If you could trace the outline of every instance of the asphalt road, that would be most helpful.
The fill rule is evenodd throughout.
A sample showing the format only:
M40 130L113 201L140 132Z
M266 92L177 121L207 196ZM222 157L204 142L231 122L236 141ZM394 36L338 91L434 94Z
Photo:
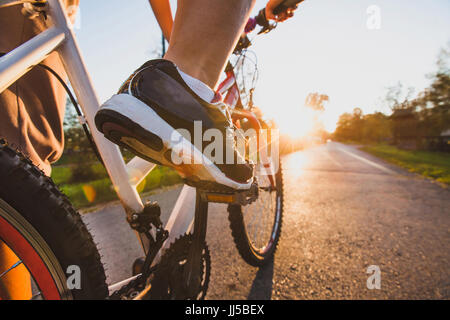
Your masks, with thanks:
M285 195L285 210L281 240L274 261L261 269L248 266L240 257L232 242L225 205L210 204L207 240L211 250L212 260L212 274L207 299L450 299L450 191L433 182L390 165L352 147L332 142L290 155L284 159ZM109 283L114 283L129 276L131 262L142 253L137 240L125 221L123 210L116 203L83 216L99 245L107 271ZM165 221L181 188L173 188L168 191L151 197L159 201L165 215ZM371 265L379 266L381 273L381 288L369 290L367 286L367 268Z

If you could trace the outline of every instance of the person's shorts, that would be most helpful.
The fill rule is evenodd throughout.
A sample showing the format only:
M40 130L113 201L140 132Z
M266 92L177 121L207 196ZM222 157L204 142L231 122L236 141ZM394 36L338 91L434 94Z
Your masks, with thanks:
M66 103L65 91L56 79L47 71L39 67L35 67L13 84L0 95L0 138L5 138L9 144L18 149L27 156L49 176L51 169L50 164L58 160L62 153L64 145L63 122ZM6 54L34 36L45 30L44 17L37 17L32 20L21 13L22 5L0 8L0 52ZM64 78L65 76L63 68L57 53L52 53L43 63L49 66ZM66 0L67 6L78 7L79 0ZM73 18L77 10L72 7L70 12Z

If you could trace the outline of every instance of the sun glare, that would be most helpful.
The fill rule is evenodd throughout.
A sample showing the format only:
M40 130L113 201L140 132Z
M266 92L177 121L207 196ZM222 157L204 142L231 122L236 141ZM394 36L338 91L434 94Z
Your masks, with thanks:
M297 107L295 108L283 108L276 116L276 120L278 124L280 129L280 133L284 134L288 134L291 138L300 138L306 136L313 129L314 121L314 115L313 111L305 107L301 108Z
M319 117L320 120L323 124L324 128L327 132L332 133L336 130L337 123L339 116L336 112L326 111Z

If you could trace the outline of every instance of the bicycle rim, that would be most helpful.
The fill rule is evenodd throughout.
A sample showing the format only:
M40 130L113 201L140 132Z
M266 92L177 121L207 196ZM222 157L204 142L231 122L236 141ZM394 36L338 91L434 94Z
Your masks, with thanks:
M281 191L280 184L281 182L277 175L275 178L275 187L270 191L266 190L270 185L268 176L262 175L258 175L260 186L258 199L253 203L249 205L241 207L241 208L245 230L250 248L257 256L264 257L270 253L276 244L276 240L279 232L279 228L281 217L281 212L282 208L281 203Z
M35 229L14 209L0 198L0 240L6 244L14 253L19 260L12 266L7 266L8 269L2 273L2 277L7 275L8 272L12 271L14 266L24 265L29 273L34 287L32 299L58 300L65 299L72 299L72 295L70 291L67 287L65 274L55 256L47 244Z

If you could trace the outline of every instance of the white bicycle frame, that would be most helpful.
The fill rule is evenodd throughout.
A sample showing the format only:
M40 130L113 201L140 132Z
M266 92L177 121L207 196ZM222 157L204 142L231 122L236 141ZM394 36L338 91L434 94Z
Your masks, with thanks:
M118 147L104 138L102 134L97 131L94 122L94 116L100 107L100 103L85 65L73 31L72 25L60 0L48 0L48 29L26 42L7 54L0 58L0 93L2 92L31 69L42 61L51 53L55 51L59 54L72 87L75 93L109 176L117 194L127 214L143 212L144 206L140 196L136 189L137 185L154 169L156 165L136 157L126 164ZM165 243L165 247L169 244L179 235L189 231L193 222L195 209L196 189L185 185L181 192L166 224L165 229L169 231L169 238ZM141 236L141 243L145 252L148 250L145 239Z
M81 108L86 121L115 190L128 216L143 211L144 205L136 188L143 179L154 169L156 165L137 157L125 164L119 148L104 137L96 128L94 121L94 116L100 107L100 103L85 65L73 31L72 26L61 0L47 0L48 28L36 36L0 58L0 93L6 89L35 66L40 63L52 52L58 53ZM179 196L164 228L169 232L169 237L165 242L162 248L164 249L180 235L192 231L194 222L196 199L196 189L185 185ZM228 92L225 101L233 110L239 99L239 92L234 74L230 74L220 86L218 92L223 95ZM136 277L132 277L110 286L110 292L114 291ZM144 235L138 235L145 254L148 250L148 241ZM267 174L273 176L276 170L274 166L264 163L264 170ZM266 145L259 150L261 158L267 160ZM0 0L0 6L9 2L15 2L12 0ZM159 261L161 250L155 259L154 263Z

